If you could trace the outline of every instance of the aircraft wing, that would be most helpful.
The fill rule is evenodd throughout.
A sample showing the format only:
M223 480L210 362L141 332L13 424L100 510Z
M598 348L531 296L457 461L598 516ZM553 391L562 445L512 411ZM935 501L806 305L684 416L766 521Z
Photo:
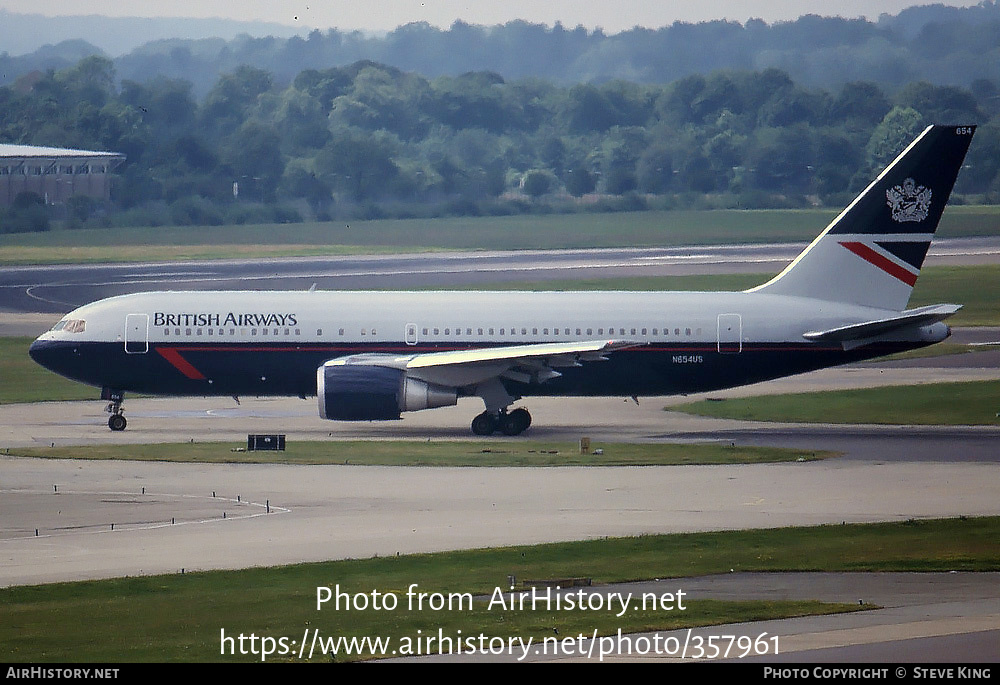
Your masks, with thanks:
M353 355L332 360L327 365L364 365L388 367L407 371L408 376L436 384L456 387L477 384L495 377L502 377L521 382L542 382L562 375L554 368L579 366L584 362L607 360L604 355L622 349L640 346L646 343L618 340L586 341L531 344L424 353L409 355L371 354Z
M816 341L826 341L843 342L872 337L893 331L904 327L929 325L941 321L960 310L962 305L946 304L928 306L903 312L897 316L860 323L822 331L811 331L802 335L805 339Z

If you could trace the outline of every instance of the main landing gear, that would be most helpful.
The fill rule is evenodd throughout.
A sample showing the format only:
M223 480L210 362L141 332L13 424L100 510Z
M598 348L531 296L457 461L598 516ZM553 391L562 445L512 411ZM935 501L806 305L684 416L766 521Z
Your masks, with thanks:
M108 426L114 432L124 431L127 425L127 421L123 413L123 406L124 394L116 391L106 391L102 393L102 399L106 399L111 400L104 410L109 413Z
M531 425L531 414L524 408L518 408L508 413L505 408L494 414L486 410L474 418L471 425L473 433L482 436L492 435L498 429L506 435L511 436L520 434Z
M485 411L474 418L471 425L473 433L482 436L488 436L499 430L509 436L519 435L531 425L531 416L525 408L519 408L509 412L507 408L520 398L509 395L506 389L498 378L494 378L476 386L474 394L482 398L485 405Z

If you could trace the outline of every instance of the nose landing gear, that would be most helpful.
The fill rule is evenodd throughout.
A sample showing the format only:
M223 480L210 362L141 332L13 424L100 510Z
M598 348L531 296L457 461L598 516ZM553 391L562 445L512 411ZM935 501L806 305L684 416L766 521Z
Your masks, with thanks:
M127 425L127 421L123 413L124 410L123 405L124 395L122 392L105 390L102 394L102 399L106 399L111 400L104 410L109 413L108 425L110 429L115 432L124 431Z

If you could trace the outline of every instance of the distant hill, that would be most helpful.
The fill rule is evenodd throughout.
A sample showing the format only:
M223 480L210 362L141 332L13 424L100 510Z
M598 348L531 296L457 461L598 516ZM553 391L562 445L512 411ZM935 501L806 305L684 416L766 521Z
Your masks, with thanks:
M0 9L0 50L11 56L19 56L34 52L45 46L73 39L82 39L109 55L115 57L125 54L150 41L178 37L193 39L216 37L230 40L241 34L287 38L306 31L306 27L300 28L274 23L229 20L225 19L110 17L96 15L57 17L50 17L34 14L19 14Z
M294 27L263 23L191 19L116 19L97 17L48 18L0 11L0 76L0 85L11 83L24 73L68 66L90 49L113 56L117 78L141 82L160 76L192 82L195 95L204 96L220 76L245 64L269 71L279 83L287 83L305 69L326 69L367 59L431 78L492 71L507 80L539 78L558 84L603 83L618 79L645 84L666 84L688 76L721 70L748 71L779 68L805 87L834 90L849 82L870 81L889 93L915 81L968 88L978 81L1000 85L1000 3L987 0L967 9L936 5L913 7L875 21L806 15L794 21L768 24L760 20L677 23L661 28L636 28L616 34L515 21L495 26L476 26L458 21L445 30L423 23L406 24L382 36L334 29L297 34ZM17 56L17 45L43 45L33 53Z

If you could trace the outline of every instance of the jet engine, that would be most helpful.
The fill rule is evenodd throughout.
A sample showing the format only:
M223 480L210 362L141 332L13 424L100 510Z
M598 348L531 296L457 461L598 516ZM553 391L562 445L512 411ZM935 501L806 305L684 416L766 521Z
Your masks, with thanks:
M401 412L457 405L457 389L433 384L408 376L405 370L390 367L362 364L347 364L327 363L317 369L317 394L320 416L325 419L336 420L399 420Z

